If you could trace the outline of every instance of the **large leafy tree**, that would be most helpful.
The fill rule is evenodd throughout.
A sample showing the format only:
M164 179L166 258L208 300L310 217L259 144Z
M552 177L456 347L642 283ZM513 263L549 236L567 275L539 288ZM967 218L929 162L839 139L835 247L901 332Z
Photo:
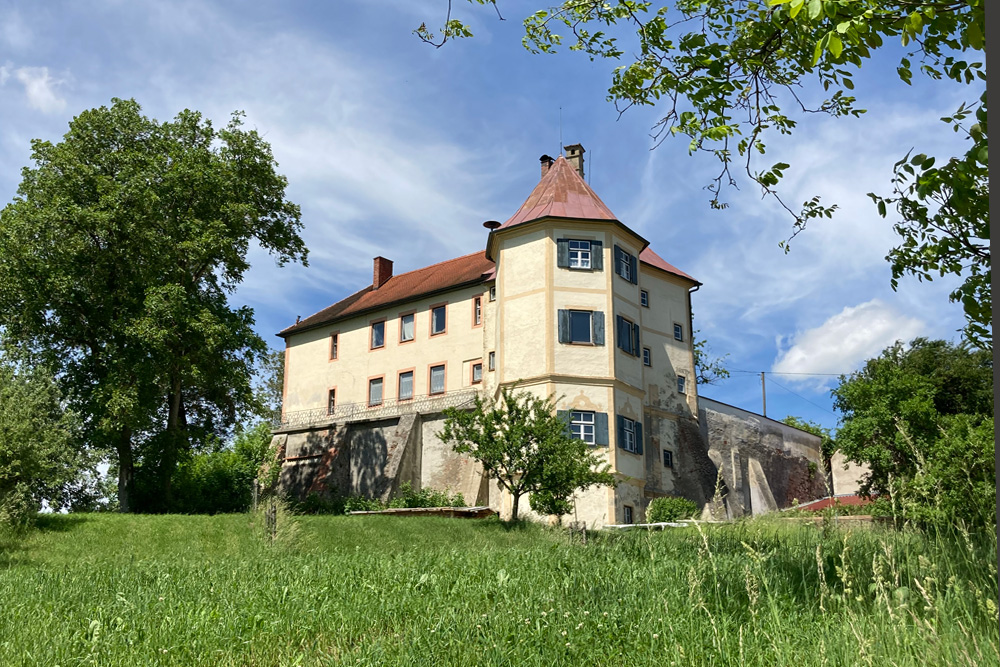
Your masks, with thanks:
M898 343L886 349L879 357L869 360L859 372L843 377L833 393L836 408L844 415L836 439L837 447L852 461L869 465L871 472L862 489L866 493L895 498L907 511L908 517L927 518L935 505L949 508L951 516L982 522L992 519L995 490L993 443L993 401L992 356L988 351L919 338L906 347Z
M136 458L158 481L162 498L169 502L175 465L193 436L217 433L235 422L240 410L259 409L250 382L253 363L268 349L252 329L252 310L229 305L228 298L248 269L247 252L253 242L270 251L280 263L306 259L298 207L285 198L286 179L278 173L269 145L253 130L244 129L239 112L220 130L197 112L185 110L166 123L144 116L135 100L113 100L111 106L87 110L72 120L62 142L32 141L32 166L23 169L17 197L0 212L0 321L9 343L55 368L84 424L89 444L111 451L117 464L120 508L132 511Z
M468 454L482 465L488 476L512 496L512 520L518 520L520 498L528 493L532 508L539 512L560 515L568 513L571 508L570 499L575 492L597 485L615 485L615 479L606 463L582 441L571 437L566 422L556 414L552 399L543 400L525 391L518 392L503 387L498 401L493 406L477 396L473 409L445 409L446 421L439 437L459 453Z
M709 152L720 161L719 173L709 185L711 206L724 209L723 187L739 183L739 171L794 216L793 237L814 217L831 216L835 208L812 198L799 206L782 198L777 185L790 164L759 164L769 136L794 133L798 120L811 112L850 117L864 113L853 94L855 73L867 60L896 58L900 85L909 84L916 71L933 79L970 85L970 98L952 117L941 119L968 139L967 151L940 164L920 153L897 164L890 196L871 195L883 217L893 211L901 244L889 253L894 287L904 274L927 280L946 274L962 275L963 283L950 297L964 306L969 340L981 345L992 345L987 165L988 151L985 75L982 59L985 37L984 0L682 0L664 4L638 0L566 0L526 18L524 44L532 52L552 53L563 45L591 57L615 61L609 95L621 111L635 105L657 106L664 113L653 131L657 141L676 135L686 136L691 152ZM417 36L438 46L452 38L472 36L468 26L451 17L450 9L439 38L422 25ZM473 3L499 5L495 0L469 0ZM886 46L901 42L903 54Z

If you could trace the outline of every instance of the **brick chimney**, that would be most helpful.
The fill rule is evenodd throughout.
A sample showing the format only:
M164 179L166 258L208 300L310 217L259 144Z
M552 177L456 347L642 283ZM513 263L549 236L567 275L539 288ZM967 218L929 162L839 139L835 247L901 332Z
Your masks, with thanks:
M374 258L373 277L372 290L377 290L383 285L392 277L393 263L392 261L380 256Z
M540 157L541 171L541 175L543 178L555 161L552 157L546 154Z
M581 144L574 144L565 147L565 156L570 165L574 167L582 179L584 178L584 156L585 150Z

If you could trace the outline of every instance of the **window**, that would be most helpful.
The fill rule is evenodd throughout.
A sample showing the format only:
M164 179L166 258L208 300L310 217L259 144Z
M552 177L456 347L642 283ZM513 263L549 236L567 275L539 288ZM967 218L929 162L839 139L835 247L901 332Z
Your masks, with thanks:
M663 463L664 467L673 468L673 454L670 450L662 449L663 457Z
M633 511L633 507L629 505L623 505L623 524L634 524Z
M383 400L383 378L379 377L380 378L374 378L369 380L369 399L368 406L377 406L382 404Z
M577 343L592 343L592 323L591 319L592 313L588 311L569 310L570 328L570 342Z
M636 454L643 454L642 422L625 417L621 415L617 415L617 436L618 446L625 451Z
M649 307L649 301L648 292L645 290L640 290L640 302L641 306L645 307Z
M635 423L633 420L626 418L622 418L623 426L622 430L623 434L623 439L622 448L630 452L636 453L636 442Z
M651 351L649 347L644 347L642 351L643 364L648 367L651 366Z
M328 393L328 397L327 414L332 416L335 412L336 402L336 389L329 389Z
M636 256L632 255L616 245L614 246L615 252L615 272L624 279L634 284L637 284L637 278L638 260Z
M598 271L603 270L603 260L602 243L598 241L574 239L557 239L557 267L590 271Z
M437 335L446 332L446 305L441 305L431 309L431 335Z
M591 445L596 444L596 422L595 413L591 411L571 411L571 417L570 428L572 437L581 440Z
M495 371L495 351L490 351L488 355L488 371Z
M677 375L677 388L678 392L682 394L686 393L686 378L682 375Z
M473 326L478 326L482 324L482 300L480 296L474 297L473 308Z
M384 320L377 322L373 322L371 325L371 338L370 343L371 349L381 348L384 347L385 341L385 321Z
M683 341L683 328L681 324L675 323L673 326L674 332L674 336L675 340L679 341Z
M336 360L338 357L338 347L339 333L333 333L330 337L330 360Z
M490 287L489 292L489 301L492 301L491 302L496 300L496 287L495 285Z
M445 365L440 365L430 367L430 394L440 394L445 392Z
M401 372L398 377L398 401L413 399L413 383L414 375L413 371L407 371L405 372Z
M573 240L569 240L569 268L591 269L591 245L589 241Z
M481 383L482 379L482 374L483 366L481 362L479 362L472 365L472 384L476 384Z
M558 310L558 339L560 343L576 343L583 344L604 345L604 313L600 311L570 310Z
M617 327L618 347L628 354L635 356L640 355L639 326L622 316L617 316Z
M406 342L414 340L415 332L415 314L409 313L400 316L400 342Z

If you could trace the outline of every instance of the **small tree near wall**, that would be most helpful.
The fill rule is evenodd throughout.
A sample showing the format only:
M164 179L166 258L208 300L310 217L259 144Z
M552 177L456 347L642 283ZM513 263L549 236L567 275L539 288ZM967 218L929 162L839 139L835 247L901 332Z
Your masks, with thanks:
M483 465L487 474L512 496L512 520L517 520L520 498L529 493L533 509L540 512L562 515L572 509L569 499L575 491L601 485L614 486L615 482L607 464L583 442L570 436L566 423L556 415L552 398L543 400L527 392L503 388L499 400L491 408L478 396L473 410L446 409L444 429L437 436L444 442L450 444L455 452L469 455Z

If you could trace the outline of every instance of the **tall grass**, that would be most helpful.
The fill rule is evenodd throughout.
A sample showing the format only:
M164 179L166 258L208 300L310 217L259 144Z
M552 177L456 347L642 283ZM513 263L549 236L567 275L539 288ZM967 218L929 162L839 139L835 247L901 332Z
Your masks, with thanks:
M762 521L666 531L592 535L585 546L563 533L536 526L428 518L368 517L279 517L279 532L272 544L255 518L235 515L207 517L86 515L44 518L38 530L24 537L0 537L0 665L428 665L999 665L995 535L956 532L928 534L877 529L848 532Z

